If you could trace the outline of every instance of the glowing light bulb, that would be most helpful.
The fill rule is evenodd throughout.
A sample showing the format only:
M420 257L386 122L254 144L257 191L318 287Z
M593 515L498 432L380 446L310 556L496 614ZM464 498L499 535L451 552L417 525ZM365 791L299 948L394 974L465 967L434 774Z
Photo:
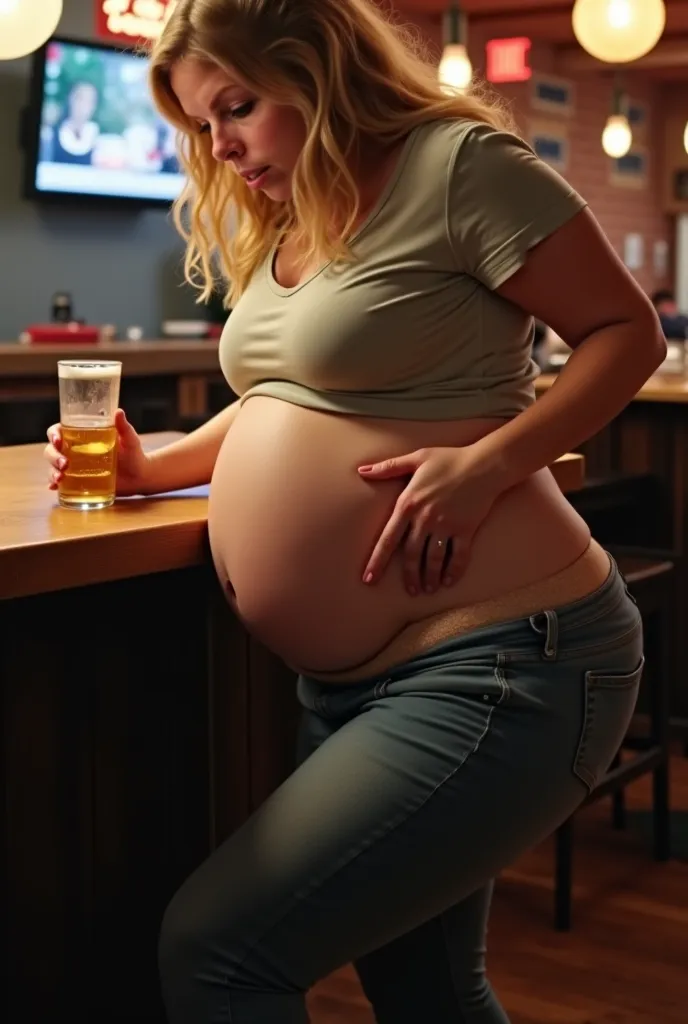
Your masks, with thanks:
M600 60L611 63L623 63L635 60L652 50L662 35L666 20L665 0L576 0L572 14L573 31L580 45L590 54Z
M608 119L602 135L602 146L605 153L610 157L619 159L629 152L632 142L632 131L625 115L611 115Z
M464 44L449 44L445 47L439 67L439 79L442 84L447 86L451 89L466 89L470 84L474 73Z
M40 48L54 32L59 22L63 8L63 0L40 0L40 4L32 0L0 0L0 60L11 60L25 56Z

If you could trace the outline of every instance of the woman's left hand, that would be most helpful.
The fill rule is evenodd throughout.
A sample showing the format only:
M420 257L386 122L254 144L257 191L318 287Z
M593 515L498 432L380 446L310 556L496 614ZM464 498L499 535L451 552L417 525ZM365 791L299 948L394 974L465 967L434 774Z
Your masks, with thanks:
M499 470L477 442L465 447L424 448L406 455L359 468L362 478L373 481L411 476L378 540L364 573L363 580L368 584L377 582L386 568L394 551L403 543L403 572L405 585L409 593L435 592L441 583L449 587L458 579L467 564L474 536L505 486ZM451 540L451 555L445 558Z

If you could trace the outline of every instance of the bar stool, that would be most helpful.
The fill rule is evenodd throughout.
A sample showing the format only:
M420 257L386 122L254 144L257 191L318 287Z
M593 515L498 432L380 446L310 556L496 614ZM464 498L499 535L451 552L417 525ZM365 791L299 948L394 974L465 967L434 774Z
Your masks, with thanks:
M636 549L609 548L642 615L646 645L646 663L641 686L641 698L647 696L649 708L649 728L644 735L636 735L633 723L611 766L584 802L585 806L608 795L612 796L612 825L620 830L626 826L625 787L639 776L652 772L653 855L658 862L670 859L669 757L669 730L670 686L673 658L672 606L674 589L674 562ZM555 870L554 925L557 931L568 931L571 927L571 906L573 835L573 814L555 832Z

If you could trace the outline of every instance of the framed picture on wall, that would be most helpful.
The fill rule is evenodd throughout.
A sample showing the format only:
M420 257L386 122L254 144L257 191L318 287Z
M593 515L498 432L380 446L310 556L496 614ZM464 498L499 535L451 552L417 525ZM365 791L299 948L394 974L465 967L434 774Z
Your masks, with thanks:
M559 172L564 173L568 169L569 161L569 141L565 126L555 122L551 122L531 120L529 126L529 138L530 144L538 157Z
M640 190L648 187L648 152L644 147L635 146L624 156L617 159L610 159L609 164L610 169L609 178L610 183L617 187L628 188Z
M645 141L649 127L650 110L648 104L642 101L629 97L627 107L627 117L635 140L641 142Z
M675 171L673 179L673 198L682 202L688 202L688 167Z
M575 86L571 80L543 74L538 72L533 74L530 80L530 104L533 109L551 114L569 117L573 115L575 108Z

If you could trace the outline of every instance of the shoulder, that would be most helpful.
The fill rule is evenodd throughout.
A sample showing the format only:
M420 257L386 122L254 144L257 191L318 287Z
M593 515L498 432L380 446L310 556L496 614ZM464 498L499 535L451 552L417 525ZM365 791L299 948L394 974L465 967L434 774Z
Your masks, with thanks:
M524 139L514 132L487 123L466 118L444 118L428 122L420 127L420 149L442 154L447 160L447 166L458 164L463 165L464 170L471 159L480 160L496 151L507 151L511 149L525 153L537 160L533 149Z
M550 175L550 170L536 155L529 143L514 132L467 118L446 118L430 121L420 127L417 148L415 173L429 176L418 180L426 180L451 194L475 187L482 191L492 192L510 181L512 177Z

